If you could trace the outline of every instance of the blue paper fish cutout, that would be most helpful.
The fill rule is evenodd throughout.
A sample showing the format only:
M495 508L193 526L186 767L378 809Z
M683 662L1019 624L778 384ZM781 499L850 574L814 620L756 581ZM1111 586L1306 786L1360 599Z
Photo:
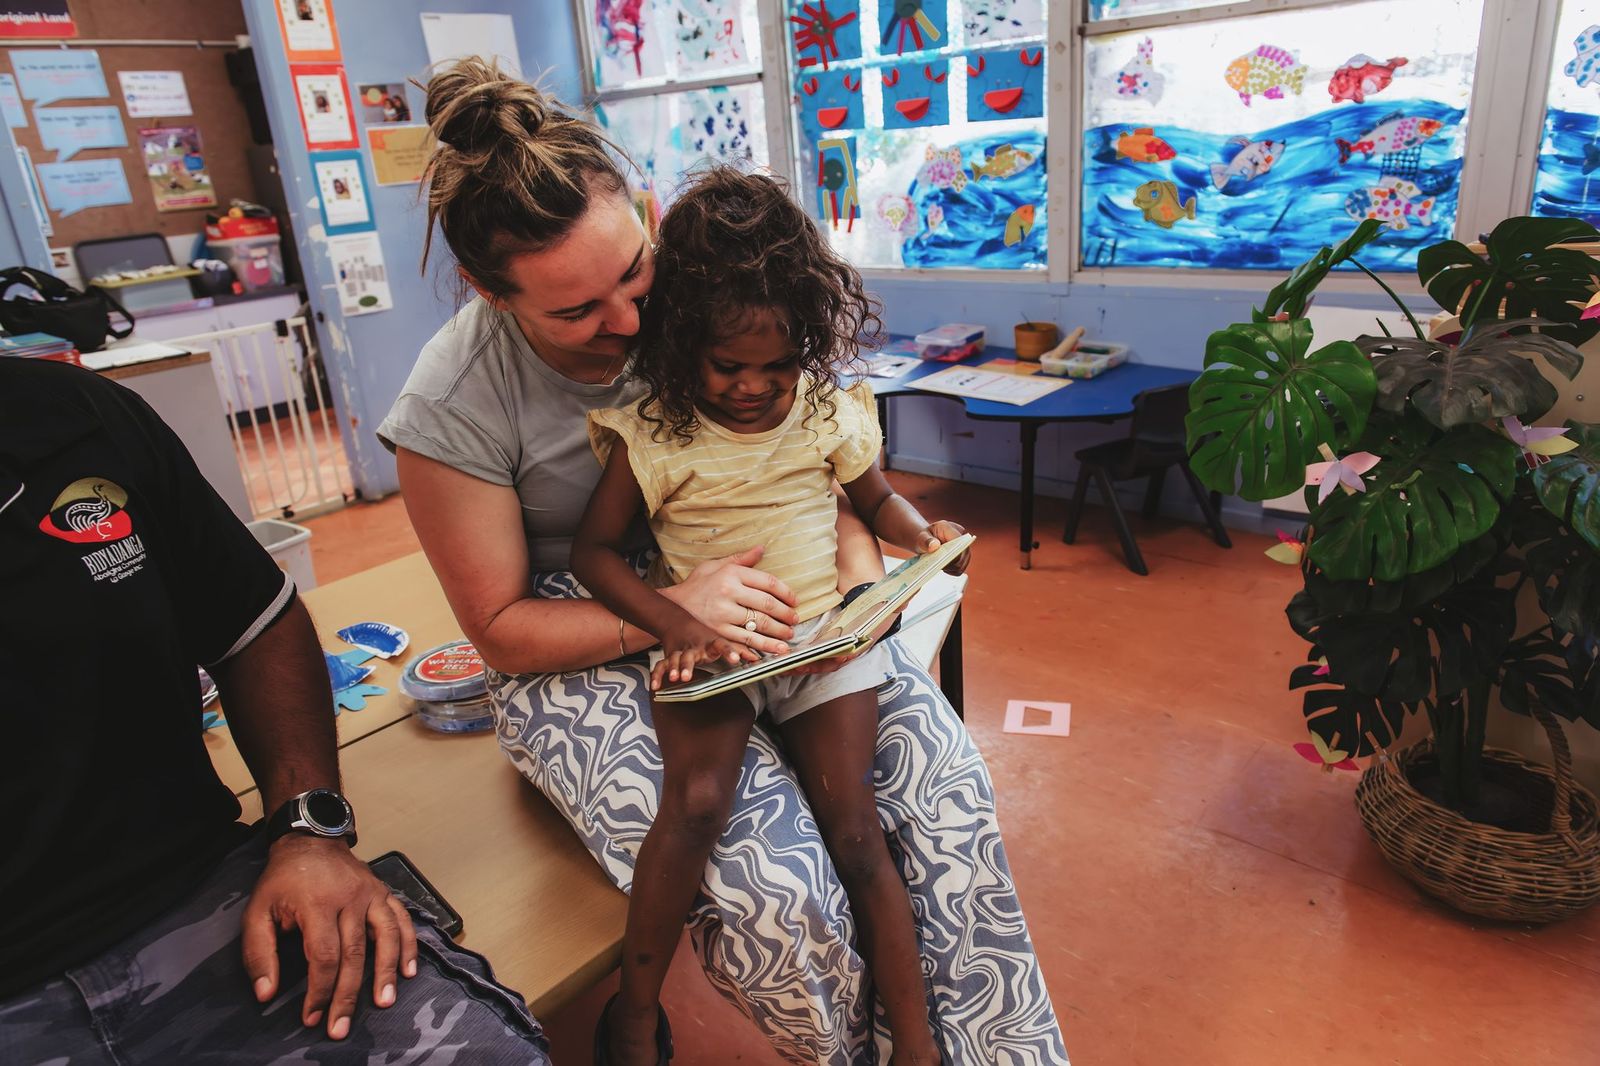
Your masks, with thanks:
M407 632L395 626L379 622L358 622L337 631L337 635L347 643L381 658L390 659L403 653L409 645L409 636Z
M371 656L358 652L336 656L324 651L324 656L329 674L332 689L336 693L361 683L374 672L374 667L368 666L356 665ZM345 656L360 655L356 662L349 661Z

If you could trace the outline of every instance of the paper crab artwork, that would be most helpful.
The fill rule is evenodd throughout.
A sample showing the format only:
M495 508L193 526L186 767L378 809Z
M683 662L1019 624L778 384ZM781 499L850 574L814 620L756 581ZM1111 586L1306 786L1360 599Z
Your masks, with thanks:
M799 0L788 20L794 25L793 38L799 68L806 69L820 65L824 71L834 62L859 58L862 54L858 0Z
M892 48L895 55L935 48L942 38L947 24L947 0L879 0L879 10L882 52L887 55Z
M1025 48L1017 51L991 51L967 56L967 112L969 121L995 121L1009 119L1042 117L1044 110L1044 48Z
M837 229L841 220L845 223L846 232L852 232L854 221L860 217L860 200L852 149L852 138L830 138L818 142L818 188L820 217L830 222L832 228Z
M948 60L941 60L930 63L903 63L881 71L883 104L882 126L886 129L902 129L945 125L949 123L948 74Z
M862 101L862 74L858 71L834 71L817 74L802 75L799 84L800 117L802 129L808 142L815 142L830 131L860 129L865 125Z

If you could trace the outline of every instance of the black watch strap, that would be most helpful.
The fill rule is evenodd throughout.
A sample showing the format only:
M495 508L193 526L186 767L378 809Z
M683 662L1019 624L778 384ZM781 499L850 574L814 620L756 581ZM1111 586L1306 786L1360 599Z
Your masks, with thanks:
M314 789L294 797L284 803L267 819L265 827L266 841L269 845L284 836L295 832L331 839L342 839L352 848L357 842L353 810L345 797L330 789ZM319 819L314 812L315 807L323 807L325 818ZM325 816L333 812L339 812L340 816L337 821L331 821Z

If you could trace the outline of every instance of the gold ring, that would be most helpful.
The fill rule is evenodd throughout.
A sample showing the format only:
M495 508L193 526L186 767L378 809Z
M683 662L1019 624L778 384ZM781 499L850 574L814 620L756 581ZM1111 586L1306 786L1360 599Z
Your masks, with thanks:
M747 609L747 617L743 624L743 628L748 632L752 633L756 632L758 628L758 624L755 612L751 609Z

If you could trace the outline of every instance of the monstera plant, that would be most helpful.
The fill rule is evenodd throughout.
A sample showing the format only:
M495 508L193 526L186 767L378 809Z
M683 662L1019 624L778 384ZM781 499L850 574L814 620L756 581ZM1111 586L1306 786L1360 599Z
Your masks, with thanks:
M1594 227L1574 220L1517 218L1497 226L1481 254L1454 240L1421 251L1417 272L1428 294L1460 322L1460 330L1432 340L1391 289L1359 262L1360 251L1381 235L1378 222L1364 222L1338 247L1324 249L1275 288L1251 322L1231 325L1208 338L1203 371L1192 387L1187 441L1194 471L1210 488L1260 501L1304 490L1311 514L1304 533L1274 553L1297 560L1305 582L1286 608L1290 624L1309 644L1308 661L1291 674L1316 751L1329 765L1390 750L1408 715L1422 712L1432 724L1430 778L1415 785L1431 799L1477 822L1515 821L1502 801L1484 794L1484 739L1495 692L1510 711L1600 725L1600 425L1540 426L1558 399L1552 375L1573 379L1584 361L1577 347L1600 329L1581 314L1600 283L1600 261L1566 243L1600 239ZM1318 283L1343 263L1368 274L1405 311L1411 334L1319 340L1304 314ZM1519 626L1518 601L1524 589L1536 590L1539 619Z

